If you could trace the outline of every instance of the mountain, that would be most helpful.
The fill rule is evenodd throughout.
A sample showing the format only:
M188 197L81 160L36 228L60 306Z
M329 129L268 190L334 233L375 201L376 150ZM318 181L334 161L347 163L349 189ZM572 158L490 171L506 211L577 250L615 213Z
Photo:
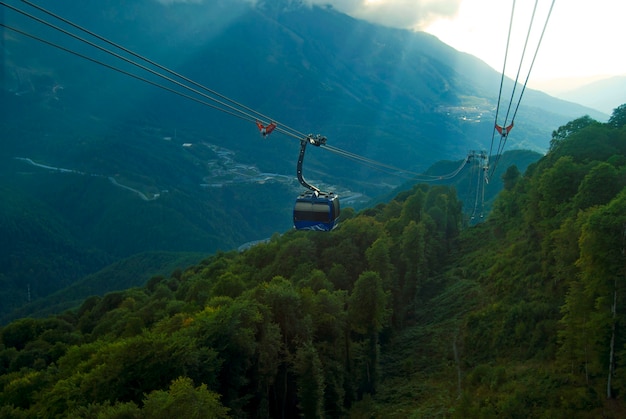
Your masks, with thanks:
M124 8L114 2L82 2L80 6L52 5L51 10L172 68L194 80L267 115L305 132L319 132L327 136L333 145L403 167L424 168L441 156L462 157L470 149L488 147L500 75L475 58L458 52L427 34L391 29L356 20L328 8L248 6L246 2L199 4L165 4L144 0ZM222 145L226 142L249 160L269 164L267 160L280 160L288 167L293 166L293 155L279 139L270 144L243 142L236 138L253 138L254 129L236 119L67 54L11 33L6 84L15 92L31 86L41 94L57 85L55 101L109 120L101 129L106 132L114 121L121 124L130 120L146 126L148 117L170 136L175 128L190 127ZM546 151L552 128L584 114L599 116L598 112L527 90L518 119L519 137L511 136L509 147ZM92 55L108 64L121 65L120 61L95 51ZM350 186L358 182L342 173L332 174ZM73 46L63 35L52 32L51 40ZM10 22L18 18L7 12L5 18ZM47 124L49 129L60 130L58 126ZM34 27L32 31L41 34L44 30Z
M610 115L616 107L624 103L626 96L626 76L616 76L609 78L602 79L584 85L575 89L559 93L557 96L563 99L582 104L591 108L597 109Z
M470 150L486 150L491 140L500 75L475 57L454 50L428 34L387 28L356 20L327 7L309 7L300 2L213 1L209 2L106 1L52 2L36 9L27 2L12 0L1 7L2 67L0 97L0 131L2 135L0 178L3 194L1 234L6 237L1 307L7 310L61 289L114 262L144 252L197 252L209 254L290 230L293 200L302 189L294 178L300 139L276 132L263 140L252 119L235 117L214 102L154 73L163 74L161 68L142 62L150 71L130 65L140 58L115 48L118 58L61 31L70 32L99 47L115 49L93 33L116 42L278 122L279 128L296 127L299 133L322 133L333 147L398 168L420 173L439 160L462 161ZM309 147L304 168L306 178L312 183L339 193L345 206L359 207L407 181L394 170L378 171L325 149ZM603 117L593 110L527 89L506 148L546 151L554 128L584 114ZM73 24L89 29L92 33L80 32ZM512 89L512 82L506 79L505 88Z
M157 276L170 275L174 272L195 264L207 256L201 253L179 252L147 252L138 254L113 262L97 271L98 267L92 267L93 273L88 271L83 273L76 279L65 265L57 268L65 270L60 273L56 272L48 273L48 278L54 275L72 282L68 284L61 284L62 288L43 293L31 288L31 284L37 284L37 277L31 273L30 277L22 278L22 294L15 296L6 291L13 287L6 285L2 294L4 306L3 315L0 319L0 324L6 324L13 320L26 317L43 317L75 308L81 304L86 298L94 296L102 296L111 292L142 286L150 279ZM43 260L47 260L41 253L43 248L33 252L33 260L26 260L38 268L42 263L34 260L37 256ZM70 255L66 255L66 259L71 261ZM28 288L24 288L23 283L27 283ZM7 272L6 277L10 276L12 272ZM60 284L49 284L54 287Z
M0 416L21 418L45 416L113 418L182 417L449 417L453 418L530 417L623 418L626 408L622 395L626 365L626 290L624 284L626 213L626 106L621 106L606 124L583 118L569 122L553 140L549 151L523 173L507 168L503 187L486 222L467 228L454 187L419 184L374 207L358 212L347 210L340 228L323 235L293 230L242 251L221 252L168 276L156 275L143 286L85 299L79 307L43 319L22 318L0 328Z

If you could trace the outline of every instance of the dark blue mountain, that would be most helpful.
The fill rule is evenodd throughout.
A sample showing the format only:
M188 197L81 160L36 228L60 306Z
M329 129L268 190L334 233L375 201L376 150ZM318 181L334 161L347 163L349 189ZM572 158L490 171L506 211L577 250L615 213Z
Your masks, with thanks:
M192 79L298 130L325 134L332 145L405 168L424 168L440 158L462 157L471 149L489 146L500 75L476 58L456 51L427 34L387 28L352 19L329 8L295 6L296 2L280 2L253 7L242 1L163 4L153 0L139 0L130 5L120 1L72 3L42 2L49 10L179 72ZM8 90L55 94L44 90L56 87L55 105L81 111L83 117L105 119L104 129L127 121L148 122L165 131L187 128L240 152L245 159L285 170L293 165L293 151L298 145L284 146L284 137L267 144L256 140L254 127L231 116L143 83L6 30L7 42L5 86ZM528 90L517 118L516 135L511 135L509 147L546 150L552 130L574 117L598 112ZM67 47L137 74L141 71L47 27L7 10L5 20ZM352 188L358 181L339 171L328 176L333 183L338 178ZM272 165L276 161L289 165Z
M292 201L301 189L294 177L299 141L278 132L263 140L252 122L163 89L167 88L199 98L180 86L129 64L138 58L120 50L123 61L63 32L71 32L104 48L112 48L103 41L53 17L50 12L178 72L188 78L300 132L326 135L329 145L397 167L421 172L439 160L461 160L471 151L489 148L501 75L476 58L457 51L428 34L388 28L359 21L327 7L307 7L298 2L207 1L164 4L155 0L58 2L49 0L37 2L49 14L22 1L12 0L1 6L0 131L2 136L0 182L3 193L0 234L8 239L1 273L3 308L6 301L25 302L24 279L30 281L32 298L44 296L113 261L138 253L156 251L210 253L289 230ZM357 207L405 182L405 178L372 169L322 149L308 149L304 173L312 183L339 193L345 205ZM585 114L606 118L592 110L528 89L506 147L545 151L552 131L568 121ZM30 254L27 265L15 262ZM505 89L511 90L513 81L507 80Z

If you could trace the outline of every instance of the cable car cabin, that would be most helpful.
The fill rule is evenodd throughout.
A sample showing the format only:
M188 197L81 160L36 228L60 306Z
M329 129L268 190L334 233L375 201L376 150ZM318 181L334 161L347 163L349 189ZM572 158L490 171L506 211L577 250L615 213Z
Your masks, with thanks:
M298 230L330 231L337 226L340 213L340 206L338 196L333 193L320 192L316 195L313 191L307 191L298 196L295 203L293 214L294 227Z

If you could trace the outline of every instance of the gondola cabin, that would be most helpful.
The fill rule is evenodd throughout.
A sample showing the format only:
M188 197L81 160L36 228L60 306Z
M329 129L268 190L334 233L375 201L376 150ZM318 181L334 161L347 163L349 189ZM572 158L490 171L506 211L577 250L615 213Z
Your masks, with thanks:
M338 220L340 213L340 206L337 194L322 192L316 193L308 191L301 194L296 200L293 213L293 217L294 227L298 230L332 231L338 224Z

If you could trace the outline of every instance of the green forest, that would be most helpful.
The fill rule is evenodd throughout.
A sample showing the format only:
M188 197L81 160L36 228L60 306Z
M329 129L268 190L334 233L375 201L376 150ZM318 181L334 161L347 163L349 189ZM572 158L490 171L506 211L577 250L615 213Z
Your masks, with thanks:
M547 154L523 172L511 165L502 176L503 187L486 222L468 227L454 187L418 184L389 201L359 212L344 208L339 228L330 233L288 232L242 252L220 252L188 268L152 278L144 286L87 298L77 308L43 318L22 318L0 328L0 418L233 418L304 417L399 418L416 417L486 418L625 417L623 396L626 391L626 105L621 105L605 124L584 116L554 130Z

